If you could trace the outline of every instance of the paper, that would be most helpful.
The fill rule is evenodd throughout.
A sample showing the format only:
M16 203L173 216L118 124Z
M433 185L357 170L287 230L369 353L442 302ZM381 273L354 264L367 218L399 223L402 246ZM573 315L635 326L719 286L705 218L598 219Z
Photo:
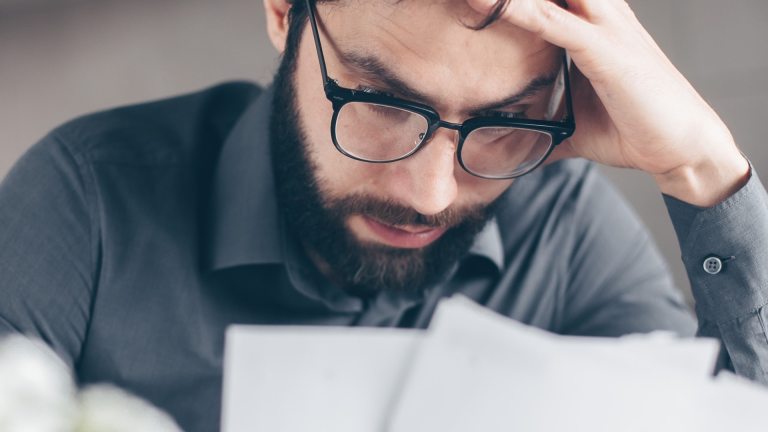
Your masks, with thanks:
M682 339L663 333L612 338L565 337L528 327L488 310L460 296L440 303L428 332L400 330L312 327L234 327L227 334L223 431L227 432L256 431L412 432L417 431L520 431L659 432L745 430L765 429L764 409L768 406L768 390L729 374L711 377L720 343L705 339Z
M619 339L565 337L524 326L495 314L463 298L454 298L441 303L432 324L413 361L387 429L392 432L431 430L448 431L590 431L660 431L711 430L700 424L708 408L701 395L707 394L719 344L710 340L680 340L668 335L633 336ZM691 430L692 423L702 426Z
M305 327L235 326L228 329L226 340L222 428L224 432L281 431L379 432L391 405L391 399L395 394L419 337L416 331L388 329Z

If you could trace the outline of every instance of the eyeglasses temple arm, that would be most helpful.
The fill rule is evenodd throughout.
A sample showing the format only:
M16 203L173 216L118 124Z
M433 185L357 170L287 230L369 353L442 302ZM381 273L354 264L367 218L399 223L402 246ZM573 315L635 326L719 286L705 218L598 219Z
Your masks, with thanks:
M315 44L322 76L324 88L327 87L330 81L327 74L327 70L319 34L316 17L312 0L305 0L308 15L313 34Z
M572 97L571 90L570 69L572 62L570 55L565 51L563 55L564 57L564 77L566 102L566 106L567 114L566 121L572 124L575 124L575 119L573 111Z

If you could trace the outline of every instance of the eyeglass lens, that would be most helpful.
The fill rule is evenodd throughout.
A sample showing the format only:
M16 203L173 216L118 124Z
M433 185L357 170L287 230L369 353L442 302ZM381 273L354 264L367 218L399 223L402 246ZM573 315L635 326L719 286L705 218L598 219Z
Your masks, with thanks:
M390 106L358 102L346 103L339 111L335 126L335 132L337 143L349 154L358 158L374 162L385 162L401 158L411 153L420 145L426 134L429 124L426 118L416 113Z
M485 177L512 177L523 173L535 167L548 153L553 140L550 134L531 130L506 127L488 127L476 129L469 134L464 141L460 156L466 169L477 175Z

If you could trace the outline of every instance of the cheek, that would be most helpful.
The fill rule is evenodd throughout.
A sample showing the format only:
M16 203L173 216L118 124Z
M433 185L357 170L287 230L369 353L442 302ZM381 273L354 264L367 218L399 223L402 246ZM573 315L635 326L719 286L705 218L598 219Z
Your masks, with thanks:
M325 130L325 137L321 134L320 138L328 138L324 140L316 140L309 144L311 149L311 156L317 168L316 176L321 180L325 189L337 196L349 195L355 193L376 194L378 180L384 177L382 171L385 166L378 164L372 164L360 162L343 155L335 148L330 137L330 132Z
M469 205L481 203L490 203L500 196L515 180L492 180L479 178L470 174L458 167L459 173L458 170L456 174L459 190L459 199L464 203Z

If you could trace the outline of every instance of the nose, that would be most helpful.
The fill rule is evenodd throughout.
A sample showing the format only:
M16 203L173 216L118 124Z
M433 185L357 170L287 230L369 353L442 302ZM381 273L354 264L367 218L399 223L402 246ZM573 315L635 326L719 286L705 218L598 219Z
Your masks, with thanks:
M425 215L434 215L448 208L457 198L458 188L456 177L457 164L456 157L456 131L441 128L434 133L429 142L423 144L422 148L415 154L410 157L395 163L393 167L390 195L398 202L408 206Z

